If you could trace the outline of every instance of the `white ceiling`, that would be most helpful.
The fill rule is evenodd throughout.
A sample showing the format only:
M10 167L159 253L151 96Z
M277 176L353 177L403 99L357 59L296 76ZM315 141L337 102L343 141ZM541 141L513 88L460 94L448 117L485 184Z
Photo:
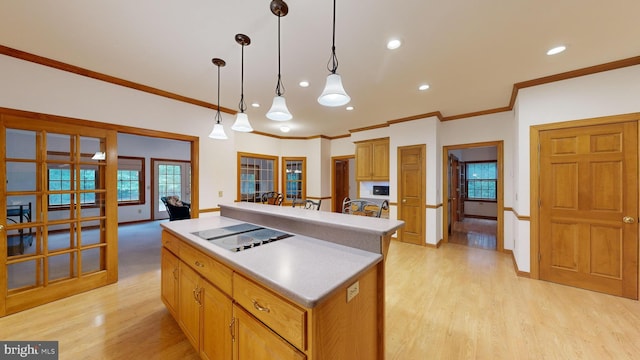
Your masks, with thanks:
M331 44L332 0L288 0L289 14L281 19L282 75L287 103L294 118L286 123L293 130L286 136L341 135L353 129L379 124L391 120L438 111L446 117L508 106L515 83L640 55L640 0L395 0L337 0L336 50L343 82L356 110L323 107L315 101L324 87ZM221 106L236 110L240 95L240 69L241 47L234 40L234 34L243 33L251 37L252 44L245 48L245 99L248 104L259 101L261 108L248 108L249 118L255 130L281 135L278 129L283 123L268 120L265 116L274 95L277 75L277 17L269 11L270 0L63 0L2 0L0 4L0 44L105 74L211 103L217 103L215 56L228 62L221 70ZM548 48L565 43L568 51L552 57L545 54ZM392 52L384 45L392 37L401 38L404 46ZM420 83L428 83L432 87L423 93L416 90ZM307 89L297 86L302 79L312 83Z

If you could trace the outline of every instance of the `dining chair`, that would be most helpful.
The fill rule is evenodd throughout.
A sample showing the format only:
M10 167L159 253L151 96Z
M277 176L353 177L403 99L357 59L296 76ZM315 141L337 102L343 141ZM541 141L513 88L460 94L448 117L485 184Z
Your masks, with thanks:
M388 200L384 200L381 202L377 202L369 200L363 199L351 199L347 197L343 200L342 213L356 215L374 217L380 218L382 214L383 210L389 210Z
M322 200L315 201L307 199L294 199L292 203L292 207L298 207L311 210L320 210Z
M271 192L267 192L262 195L261 201L263 204L276 205L280 206L282 204L283 200L283 196L281 193L272 191Z

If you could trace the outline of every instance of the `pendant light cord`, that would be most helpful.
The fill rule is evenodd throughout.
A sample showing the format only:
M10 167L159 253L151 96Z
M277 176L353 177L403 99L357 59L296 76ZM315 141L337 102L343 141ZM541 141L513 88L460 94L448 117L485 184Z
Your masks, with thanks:
M217 79L217 92L218 90L217 97L217 111L215 116L216 124L220 124L222 119L221 117L220 110L220 67L218 64Z
M246 104L244 100L244 93L243 88L244 80L244 45L245 47L244 43L242 46L241 65L241 95L239 105L239 109L242 114L247 109Z
M336 15L336 0L334 0L333 3L333 26L332 31L333 29L332 44L332 54L329 60L327 65L327 69L333 74L335 74L337 70L338 66L338 60L335 51L335 37Z
M282 16L278 16L278 78L276 88L276 93L278 96L282 96L284 94L285 90L281 80L281 68L280 61L281 63L280 50L280 17Z

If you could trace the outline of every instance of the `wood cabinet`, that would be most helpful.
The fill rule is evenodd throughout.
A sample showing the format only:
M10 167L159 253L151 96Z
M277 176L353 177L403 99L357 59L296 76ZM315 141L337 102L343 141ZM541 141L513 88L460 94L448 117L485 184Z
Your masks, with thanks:
M165 248L162 248L161 255L161 299L174 318L178 317L177 316L178 296L179 292L178 286L179 280L179 259L172 253Z
M360 142L356 143L356 152L355 156L356 160L356 181L378 181L389 180L389 142L388 138Z
M238 305L233 305L236 333L234 352L235 353L234 360L276 360L280 359L295 360L302 360L306 359L306 355L284 340L276 333L262 323Z
M230 296L231 291L232 271L228 268L206 255L167 233L163 231L162 266L162 280L161 295L163 301L180 326L185 335L203 359L232 360L232 300ZM179 259L176 254L181 254ZM226 294L222 289L226 289Z
M319 304L311 308L299 305L271 289L260 284L241 272L223 265L212 257L164 231L162 255L162 298L168 308L175 305L177 310L174 316L188 339L199 352L202 359L264 360L285 359L292 360L375 359L382 360L384 355L382 319L384 315L384 263L381 262L358 277L353 283L343 285ZM173 276L175 262L179 263L177 285ZM173 292L177 292L177 306L171 301ZM355 282L358 288L356 295L350 296L353 292ZM166 246L171 246L171 252Z

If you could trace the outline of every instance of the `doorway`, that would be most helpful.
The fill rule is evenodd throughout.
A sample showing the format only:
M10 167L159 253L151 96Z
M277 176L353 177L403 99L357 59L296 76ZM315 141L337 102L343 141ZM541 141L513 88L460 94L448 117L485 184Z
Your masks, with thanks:
M182 201L191 203L191 163L187 161L156 159L151 158L153 173L151 183L153 188L151 205L153 208L153 216L152 220L165 219L169 218L166 208L161 200L161 197L176 196Z
M357 198L355 176L355 156L351 155L352 156L342 156L332 157L332 202L331 211L336 212L342 212L342 203L345 197L353 198Z
M503 187L503 141L453 145L443 147L443 177L443 192L445 199L443 203L443 241L491 250L504 251L503 228Z

